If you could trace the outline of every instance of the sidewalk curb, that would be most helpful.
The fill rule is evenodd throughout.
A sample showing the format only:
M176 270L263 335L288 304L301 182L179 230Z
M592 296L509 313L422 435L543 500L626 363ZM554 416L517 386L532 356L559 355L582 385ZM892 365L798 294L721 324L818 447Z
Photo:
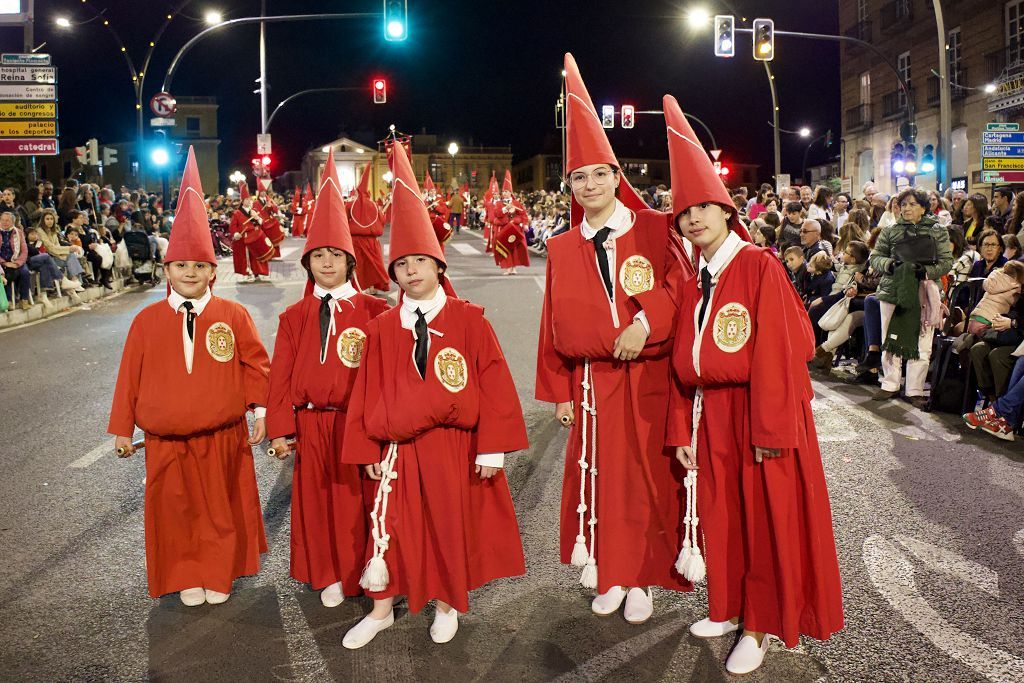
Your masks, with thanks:
M6 312L0 314L0 332L17 328L80 309L80 305L85 305L98 301L105 301L115 298L123 293L137 291L148 288L146 284L126 285L120 280L114 280L114 291L108 294L101 286L90 287L78 293L79 303L72 303L70 296L66 294L59 297L52 297L45 302L37 300L29 309L23 310L13 307Z

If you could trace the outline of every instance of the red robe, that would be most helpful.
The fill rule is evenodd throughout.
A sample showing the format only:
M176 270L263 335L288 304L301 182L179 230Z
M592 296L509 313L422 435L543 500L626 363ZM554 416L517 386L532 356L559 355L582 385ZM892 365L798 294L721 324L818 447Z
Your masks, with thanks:
M494 579L524 574L525 563L514 509L504 470L483 481L475 471L475 457L481 453L510 452L529 448L517 391L497 340L480 307L451 297L428 327L445 336L431 335L425 379L421 378L413 362L414 342L410 331L401 327L399 308L390 310L369 323L366 352L351 398L342 462L365 464L379 463L389 442L398 442L397 471L387 509L386 530L392 536L385 556L391 579L384 592L367 592L374 600L406 594L411 611L419 611L430 599L440 599L462 612L468 611L468 592ZM367 549L367 560L374 554L372 541ZM441 376L454 378L442 384Z
M348 203L347 208L349 221L356 261L356 278L360 288L372 288L382 291L387 291L390 287L390 280L384 260L380 238L384 231L384 223L382 214L378 210L376 219L368 224L360 223L352 214L352 203Z
M336 334L329 339L325 363L320 362L319 298L309 294L282 313L271 366L267 416L267 438L297 437L292 488L290 575L317 590L341 581L344 595L360 595L359 582L367 539L367 510L363 494L363 481L358 465L343 465L339 458L344 440L346 409L362 355L368 322L388 307L382 300L359 293L341 303L334 313Z
M505 210L505 206L502 202L498 203L493 215L494 249L494 257L496 265L503 269L507 269L519 266L530 266L529 252L527 248L525 231L529 223L529 219L526 210L520 203L514 201L510 204L511 212ZM509 248L505 245L497 244L507 226L512 226L516 238ZM506 251L507 255L501 252Z
M253 201L253 208L258 211L263 221L261 227L274 246L275 257L280 258L281 254L279 245L284 240L286 236L281 226L278 216L280 211L276 204L268 197L265 202L256 197Z
M151 598L197 586L228 593L235 578L259 572L260 556L267 548L245 413L248 406L264 404L270 362L249 314L241 305L213 296L195 323L193 373L186 372L182 334L182 315L172 310L165 299L145 307L135 318L126 338L107 431L118 436L131 437L137 424L145 433L146 476L144 524L149 592Z
M500 209L501 202L500 197L496 197L490 200L485 199L484 203L485 213L484 228L483 233L485 241L485 253L493 252L494 239L496 235L493 223L495 219L495 212Z
M250 238L257 233L265 235L259 225L249 219L243 211L237 209L232 215L229 231L230 235L241 234L241 239L232 239L232 253L234 272L240 275L269 275L269 262L256 259L259 254L254 243ZM258 214L252 210L252 214Z
M801 633L823 640L843 627L842 597L829 502L810 402L813 392L806 367L816 345L809 320L779 260L768 250L744 245L722 272L712 292L700 338L695 340L695 318L702 297L696 277L684 285L672 361L676 377L670 410L668 444L691 445L695 387L702 387L703 407L697 438L697 504L699 537L706 561L710 618L716 621L742 616L745 629L770 633L794 648ZM781 457L755 464L753 446L782 449ZM694 369L694 351L699 354L699 371Z
M443 255L446 242L452 237L453 231L450 225L446 227L450 211L442 196L438 196L432 203L428 203L428 212L435 235L441 248Z
M292 236L300 237L305 235L305 225L307 217L305 209L305 203L301 196L301 192L296 192L292 204L292 213L291 232Z
M613 240L616 257L615 301L612 305L600 276L593 244L584 238L579 227L548 240L547 273L539 343L535 398L551 403L574 402L574 423L569 435L565 461L561 511L560 555L562 563L569 563L579 526L582 426L581 401L585 359L590 359L597 412L596 558L599 593L616 586L660 586L675 590L692 590L692 585L673 569L682 539L680 491L684 472L664 440L670 377L670 357L677 298L685 273L676 238L671 234L668 214L647 210L636 213L633 227ZM650 325L650 335L641 356L630 362L613 360L614 340L643 309ZM637 272L654 276L637 287L623 275ZM626 264L642 263L645 258L650 267L637 271ZM630 296L623 286L625 281L636 294ZM587 506L591 491L588 475Z

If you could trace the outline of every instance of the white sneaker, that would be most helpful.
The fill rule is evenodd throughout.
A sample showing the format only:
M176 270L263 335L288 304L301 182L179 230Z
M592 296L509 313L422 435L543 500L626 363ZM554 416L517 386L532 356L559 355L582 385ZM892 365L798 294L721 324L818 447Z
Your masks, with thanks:
M230 593L224 593L207 589L205 591L205 599L208 604L221 604L227 601L230 597Z
M323 606L330 608L339 606L344 600L344 596L342 590L342 585L339 581L328 586L321 591L320 598Z
M627 591L621 586L614 586L605 593L595 597L592 603L592 612L600 616L607 616L617 611L620 606L627 595Z
M653 597L650 588L644 589L634 587L629 590L625 600L624 617L626 621L632 624L641 624L647 621L653 615Z
M206 602L206 594L203 588L199 587L195 588L191 588L180 591L179 596L183 604L190 607L202 605Z
M729 620L718 622L705 618L691 625L689 628L690 633L697 638L707 639L720 637L736 631L740 628L741 623L733 623Z
M358 649L364 646L374 639L379 632L393 625L394 621L394 614L393 610L383 619L375 619L368 615L348 631L345 635L342 643L345 648L350 649Z
M438 609L436 610L434 619L430 629L430 636L434 643L441 644L451 641L455 636L458 630L458 613L453 607L447 614Z
M752 636L743 636L733 649L726 662L726 669L730 674L739 675L747 674L756 670L761 666L770 645L770 636L765 634L760 647Z

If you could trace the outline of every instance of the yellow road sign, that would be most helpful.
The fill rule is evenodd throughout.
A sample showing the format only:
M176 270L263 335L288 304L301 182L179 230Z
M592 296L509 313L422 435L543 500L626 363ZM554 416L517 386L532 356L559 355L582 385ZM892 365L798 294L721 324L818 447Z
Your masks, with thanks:
M52 119L56 118L56 103L52 102L25 102L23 103L13 102L7 103L0 103L0 120L23 119Z
M1007 158L984 158L983 163L982 170L991 170L995 171L1002 170L1024 170L1024 158L1020 157L1011 157Z
M55 137L57 134L57 128L56 121L0 121L0 138L48 137Z

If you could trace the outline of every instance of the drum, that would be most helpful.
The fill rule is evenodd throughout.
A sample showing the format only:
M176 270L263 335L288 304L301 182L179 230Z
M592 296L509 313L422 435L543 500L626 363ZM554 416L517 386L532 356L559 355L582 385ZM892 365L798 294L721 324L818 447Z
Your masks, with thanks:
M494 246L495 251L503 258L507 258L524 238L521 230L515 224L509 224L499 231L496 238Z
M273 244L278 244L284 241L285 237L285 234L278 219L275 217L271 217L264 220L262 227L263 231Z
M260 231L258 234L262 238L252 242L247 242L247 247L251 252L255 259L260 262L268 262L274 257L275 253L274 246L268 237Z

